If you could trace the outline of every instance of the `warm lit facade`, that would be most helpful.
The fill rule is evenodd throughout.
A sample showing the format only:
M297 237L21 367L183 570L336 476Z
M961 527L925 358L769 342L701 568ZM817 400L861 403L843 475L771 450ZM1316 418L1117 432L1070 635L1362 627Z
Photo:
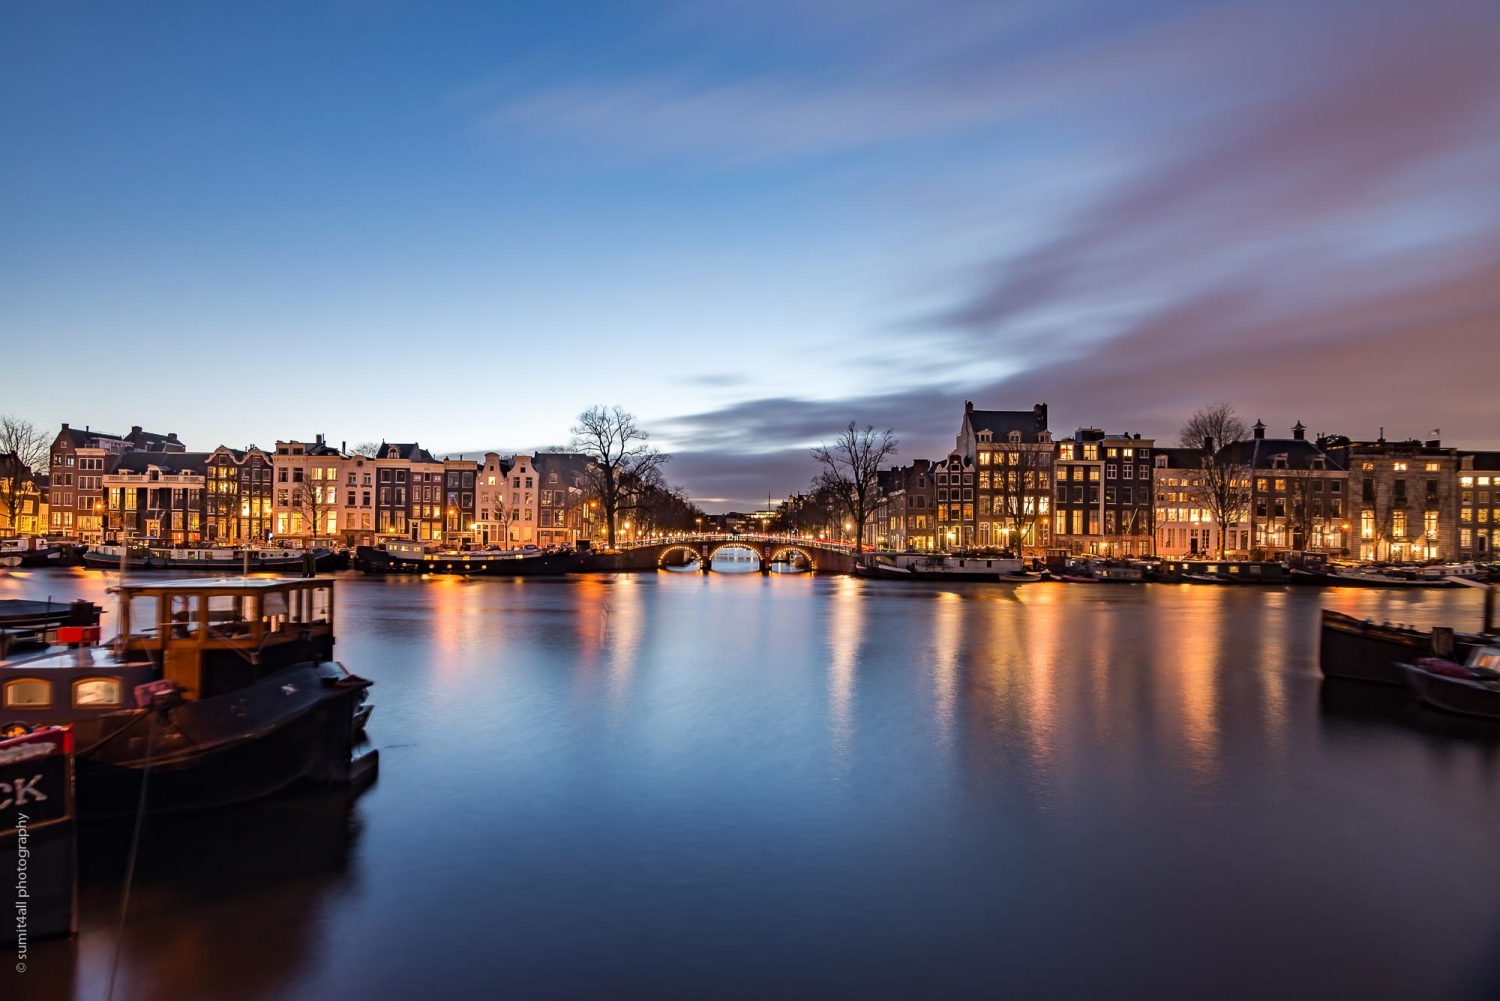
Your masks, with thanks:
M0 536L43 535L48 531L47 477L22 464L13 453L0 455L0 475L8 484L12 475L16 475L18 488L14 501L14 512L6 496L0 495Z
M940 549L993 549L1028 555L1041 554L1050 543L1051 525L1053 443L1048 424L1047 404L1038 404L1026 411L978 410L967 400L954 452L936 469L936 542Z
M506 547L530 545L537 545L537 528L539 505L539 491L537 485L537 472L531 455L515 455L509 474L509 488L505 497L505 513L507 517L504 534L499 544Z
M1153 440L1136 435L1113 435L1094 428L1085 428L1056 443L1053 471L1054 481L1052 546L1076 553L1109 556L1149 556L1153 547Z
M1442 447L1440 440L1387 441L1382 437L1374 441L1350 441L1343 439L1328 447L1348 470L1348 518L1352 531L1350 555L1362 560L1415 561L1456 558L1460 549L1459 514L1461 487L1458 450Z
M326 443L323 434L318 434L313 442L277 441L272 459L275 479L273 499L274 537L280 542L296 545L326 545L338 541L346 496L341 490L340 475L344 460L343 454Z
M103 475L105 503L102 528L105 542L145 542L172 545L193 545L203 541L203 521L208 453L156 453L133 451L119 458L114 470Z
M1490 561L1495 559L1496 544L1500 541L1500 452L1476 452L1464 454L1460 461L1458 476L1458 559Z
M128 435L114 435L93 431L87 426L81 430L64 423L52 444L50 454L50 484L48 534L89 543L102 542L105 505L103 476L114 469L120 457L132 451L181 453L187 450L174 433L164 435L132 427Z
M475 493L476 521L478 525L478 543L485 546L500 545L504 540L505 518L505 501L508 488L507 479L510 464L494 452L487 452L484 456L477 472Z
M1155 556L1181 558L1218 554L1218 528L1203 496L1203 450L1167 447L1153 449L1153 522L1155 534Z
M1342 438L1325 437L1310 442L1300 420L1291 429L1291 438L1267 438L1265 425L1257 419L1250 439L1227 446L1227 457L1244 470L1249 488L1244 517L1232 533L1234 552L1260 559L1280 558L1291 552L1311 550L1341 555L1349 548L1352 523L1349 518L1348 481Z
M271 455L253 445L241 451L220 445L206 460L206 492L203 539L205 543L238 545L264 545L272 540L274 530L273 503L273 468Z
M933 462L921 458L905 466L897 466L880 474L881 497L872 514L870 534L877 549L888 551L932 551L937 548L936 501L936 483Z

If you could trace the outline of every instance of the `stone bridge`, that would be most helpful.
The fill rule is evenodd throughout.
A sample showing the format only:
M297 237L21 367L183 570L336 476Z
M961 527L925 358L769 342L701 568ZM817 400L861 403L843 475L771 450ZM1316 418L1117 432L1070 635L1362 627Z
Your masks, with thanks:
M814 573L851 573L854 565L853 546L802 537L752 534L687 534L667 537L658 537L619 544L617 551L597 553L590 557L588 568L605 571L646 571L665 567L669 558L676 554L697 558L701 572L709 574L714 556L722 549L731 547L752 552L759 558L759 569L762 574L770 574L770 564L779 556L801 556Z

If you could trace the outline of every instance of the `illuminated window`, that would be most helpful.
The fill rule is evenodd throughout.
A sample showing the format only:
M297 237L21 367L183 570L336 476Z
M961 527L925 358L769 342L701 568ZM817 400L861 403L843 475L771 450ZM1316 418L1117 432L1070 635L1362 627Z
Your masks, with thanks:
M26 708L47 707L51 705L51 685L47 680L36 678L19 678L4 683L4 707L22 707Z
M1397 510L1392 513L1392 539L1402 539L1406 537L1406 511L1402 510Z
M1407 462L1396 462L1392 465L1395 472L1403 472L1407 470Z
M1374 516L1372 511L1361 511L1360 525L1361 523L1361 538L1369 540L1374 538Z
M106 678L77 679L73 684L73 706L78 707L118 707L121 703L122 686L118 680Z

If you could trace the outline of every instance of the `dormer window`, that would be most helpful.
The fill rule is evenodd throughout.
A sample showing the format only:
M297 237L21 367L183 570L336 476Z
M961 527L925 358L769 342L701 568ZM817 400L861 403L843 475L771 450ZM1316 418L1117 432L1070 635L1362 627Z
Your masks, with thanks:
M388 458L394 459L399 458L399 451L396 447L392 447L388 449Z
M1022 438L1021 432L1017 430L1011 430L1008 435L1008 441L1013 444L1018 444L1021 442Z

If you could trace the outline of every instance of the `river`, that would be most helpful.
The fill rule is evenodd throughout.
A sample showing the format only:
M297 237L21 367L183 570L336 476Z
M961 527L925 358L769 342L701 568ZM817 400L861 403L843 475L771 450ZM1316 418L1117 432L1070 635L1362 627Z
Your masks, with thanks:
M1381 619L1474 627L1481 611L1478 591L1399 593L1182 586L926 585L811 576L655 573L546 580L381 579L339 575L337 656L375 684L369 734L382 753L380 779L360 798L297 795L227 813L147 823L118 965L115 998L329 999L440 998L1491 998L1500 994L1500 729L1415 711L1397 691L1324 686L1316 668L1317 615L1323 605ZM18 997L102 998L114 963L124 848L118 830L85 834L80 937L35 949ZM0 576L0 597L104 598L105 575L79 569Z

